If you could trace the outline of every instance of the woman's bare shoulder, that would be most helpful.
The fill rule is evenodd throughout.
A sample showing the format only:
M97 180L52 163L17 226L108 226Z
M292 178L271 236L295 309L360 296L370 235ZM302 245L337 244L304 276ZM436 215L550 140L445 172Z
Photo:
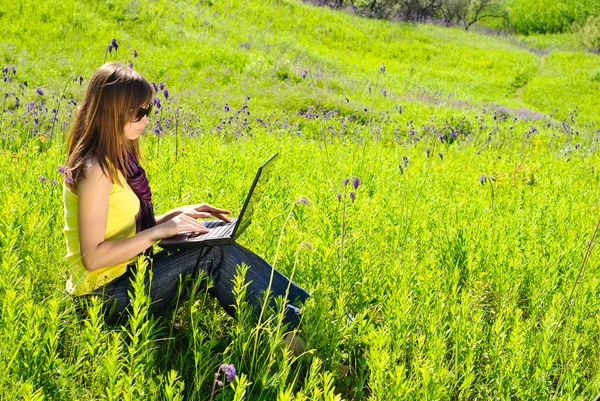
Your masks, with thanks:
M89 180L92 182L100 182L105 184L107 183L112 185L112 182L105 172L95 156L92 156L86 160L84 167L84 180Z

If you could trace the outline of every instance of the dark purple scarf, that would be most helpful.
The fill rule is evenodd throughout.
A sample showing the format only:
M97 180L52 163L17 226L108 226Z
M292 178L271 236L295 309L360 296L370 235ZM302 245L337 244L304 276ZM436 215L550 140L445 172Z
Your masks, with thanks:
M156 225L152 201L152 193L145 171L139 163L133 153L128 154L127 173L127 182L140 201L140 210L137 222L137 233Z

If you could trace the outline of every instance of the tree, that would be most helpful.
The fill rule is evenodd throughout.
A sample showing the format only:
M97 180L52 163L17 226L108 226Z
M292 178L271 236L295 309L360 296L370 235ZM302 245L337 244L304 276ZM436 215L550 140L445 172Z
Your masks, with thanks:
M467 30L475 23L486 18L507 18L507 11L502 0L443 0L441 12L445 20L448 24L456 23L462 25Z

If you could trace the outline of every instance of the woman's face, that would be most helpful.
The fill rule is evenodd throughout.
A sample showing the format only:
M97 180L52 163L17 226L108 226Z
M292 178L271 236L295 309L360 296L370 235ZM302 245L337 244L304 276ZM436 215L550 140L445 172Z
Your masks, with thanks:
M129 122L125 125L124 130L124 134L127 139L132 141L140 137L142 133L149 121L148 117L145 114L139 121Z

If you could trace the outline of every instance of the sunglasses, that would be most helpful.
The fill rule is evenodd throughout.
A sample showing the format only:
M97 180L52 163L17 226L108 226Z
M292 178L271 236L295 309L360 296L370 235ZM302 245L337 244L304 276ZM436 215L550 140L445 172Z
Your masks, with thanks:
M133 122L139 122L142 118L143 120L144 116L149 117L153 109L153 105L151 103L148 107L144 108L140 108L136 115L135 116Z

